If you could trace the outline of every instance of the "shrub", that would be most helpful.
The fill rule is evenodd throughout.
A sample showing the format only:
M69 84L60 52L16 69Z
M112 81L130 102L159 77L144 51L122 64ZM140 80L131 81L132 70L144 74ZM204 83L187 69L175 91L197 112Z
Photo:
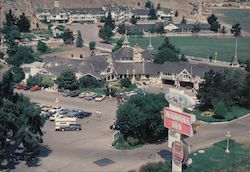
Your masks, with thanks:
M41 52L47 52L48 48L48 46L46 45L47 44L39 40L38 44L37 45L37 50Z
M217 115L223 116L227 113L228 109L225 103L221 101L217 103L216 103L213 109L213 110L216 116Z
M139 140L140 139L136 138L129 136L127 139L127 143L132 146L138 145L139 144Z
M129 78L125 78L121 80L120 79L121 87L129 88L131 85L132 84Z
M96 46L96 44L93 40L92 42L89 42L89 48L90 50L94 50Z

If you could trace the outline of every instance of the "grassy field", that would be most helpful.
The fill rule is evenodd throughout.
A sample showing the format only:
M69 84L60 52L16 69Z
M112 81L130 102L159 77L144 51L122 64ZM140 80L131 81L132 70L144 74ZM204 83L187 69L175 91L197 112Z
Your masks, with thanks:
M209 58L211 56L215 57L214 56L215 52L217 52L218 53L217 58L218 60L230 62L232 58L234 55L234 51L235 39L231 38L218 38L204 37L190 36L188 37L169 37L170 41L174 44L175 44L177 48L181 49L181 52L185 54L186 55L205 58ZM243 60L246 59L250 59L250 47L249 49L250 42L250 38L240 38L238 42L238 58ZM129 40L131 44L131 46L133 46L137 44L143 48L147 47L149 43L149 38L129 38ZM162 43L164 39L164 37L153 37L152 40L152 45L156 48L158 48Z
M250 110L236 106L232 106L234 107L231 107L225 116L225 119L218 119L214 118L211 116L202 116L200 111L196 110L195 112L194 110L194 113L199 121L200 120L207 122L221 122L228 121L238 118L247 114L250 113Z
M231 170L237 166L239 167L243 165L243 166L248 164L248 166L250 156L249 154L249 150L242 145L237 143L233 140L230 140L229 147L230 152L229 154L225 153L226 145L226 140L225 140L218 143L214 144L211 148L205 149L205 153L201 154L202 153L197 153L197 155L192 154L191 156L190 154L190 158L192 158L193 162L189 168L183 171L188 172L196 172L200 171L205 172L220 171L224 170L226 171Z
M218 18L219 16L219 19L226 23L230 24L234 24L239 23L244 31L250 32L250 9L220 9L216 10L216 13L219 13Z

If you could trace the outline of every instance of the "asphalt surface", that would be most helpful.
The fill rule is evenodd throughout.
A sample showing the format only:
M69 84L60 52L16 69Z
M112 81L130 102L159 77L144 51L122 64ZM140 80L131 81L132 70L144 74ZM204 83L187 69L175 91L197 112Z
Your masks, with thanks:
M137 169L142 165L148 162L157 162L169 158L169 151L167 147L167 142L155 144L149 144L133 150L117 150L111 146L115 132L109 129L109 126L113 121L115 117L116 107L116 99L112 98L107 98L102 102L88 102L78 98L63 97L58 93L54 93L42 91L37 92L23 91L24 94L30 97L32 101L44 104L55 105L55 99L58 98L60 106L77 109L82 109L93 113L91 117L79 120L78 122L82 124L83 130L78 132L58 132L54 131L54 122L47 121L43 129L44 133L44 145L40 155L33 163L27 164L21 163L17 165L14 171L37 172L53 171L57 172L72 171L76 172L80 171L87 172L117 172L117 171L121 172L133 169ZM210 146L215 143L226 138L226 132L230 131L233 139L240 142L250 143L250 116L249 116L227 124L201 124L201 127L197 134L187 140L191 147L191 152ZM94 162L104 158L107 158L114 162L106 166L99 166ZM147 90L151 92L156 92L160 89L154 88L148 88ZM102 114L96 114L95 111L100 111Z

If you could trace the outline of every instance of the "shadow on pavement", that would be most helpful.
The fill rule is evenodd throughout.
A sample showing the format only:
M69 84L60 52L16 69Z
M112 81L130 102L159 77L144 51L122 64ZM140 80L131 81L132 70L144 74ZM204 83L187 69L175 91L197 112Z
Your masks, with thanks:
M34 157L27 161L26 160L26 165L29 167L36 167L40 166L40 164L41 158L46 157L53 151L47 146L42 145L41 147L40 145L40 151L38 155Z
M163 159L170 161L172 160L172 153L170 151L166 150L159 150L161 151L157 152Z

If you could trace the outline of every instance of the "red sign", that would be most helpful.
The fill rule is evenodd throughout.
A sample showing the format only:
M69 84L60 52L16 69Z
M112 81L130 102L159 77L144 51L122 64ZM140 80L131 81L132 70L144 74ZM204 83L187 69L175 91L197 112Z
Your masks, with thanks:
M184 148L182 144L183 143L178 142L174 142L176 143L173 143L172 148L172 155L174 162L178 165L182 163L184 159Z
M164 126L169 129L171 129L177 132L188 136L192 136L193 132L192 134L191 116L190 116L186 114L174 111L168 108L164 108Z

